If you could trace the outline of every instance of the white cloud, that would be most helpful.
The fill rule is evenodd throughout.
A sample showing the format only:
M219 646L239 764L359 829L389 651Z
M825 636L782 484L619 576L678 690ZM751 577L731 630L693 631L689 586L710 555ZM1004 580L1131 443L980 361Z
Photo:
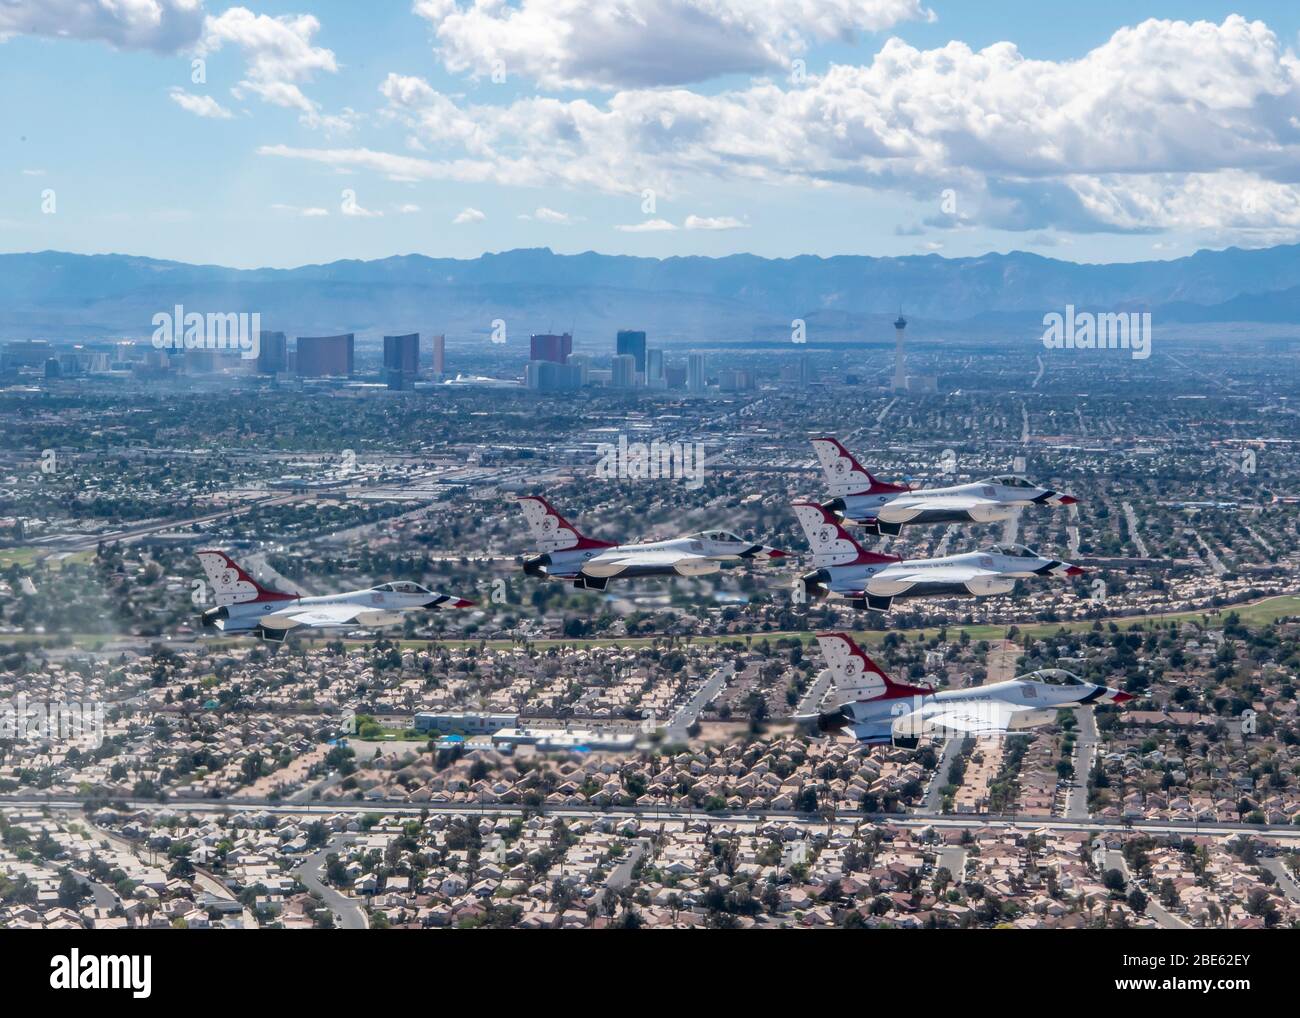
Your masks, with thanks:
M786 67L813 42L852 38L857 31L881 31L904 21L933 17L917 0L608 0L595 4L582 0L523 0L516 6L490 0L475 0L465 7L450 0L418 0L414 11L433 25L440 56L450 72L486 75L498 60L508 76L522 76L547 87L653 86L696 82L731 73L766 72Z
M891 38L865 66L836 65L796 87L767 80L706 96L683 89L629 89L599 101L528 97L499 105L462 105L417 78L390 75L381 88L388 110L442 158L421 160L356 149L294 156L380 167L392 177L489 181L510 186L564 186L630 195L648 187L665 196L698 178L809 186L854 186L904 193L936 210L924 225L940 228L986 226L1011 230L1132 231L1184 228L1300 231L1300 199L1294 167L1300 164L1300 62L1264 24L1231 15L1220 24L1150 20L1125 29L1074 61L1029 60L1007 41L976 51L959 42L923 51ZM940 193L952 188L961 215L939 215Z
M329 215L328 209L318 207L300 207L288 204L276 203L270 207L274 210L304 217L323 217Z
M614 230L630 233L666 232L676 230L677 226L672 222L659 218L644 221L640 223L625 225L616 225Z
M552 224L565 225L570 225L574 220L569 214L561 212L545 207L540 207L535 210L534 217L539 221Z
M11 35L29 35L60 39L101 41L119 49L140 49L172 54L194 45L200 38L204 21L203 0L4 0L0 5L0 41Z
M231 111L221 106L212 96L193 94L177 87L173 87L169 92L170 98L183 109L200 117L215 119L231 119L234 115Z
M486 220L486 215L481 211L472 207L466 207L452 219L454 225L461 225L480 222Z
M688 215L683 226L688 230L710 230L719 231L746 228L748 224L732 217L702 217L694 215Z
M337 73L339 65L331 49L313 45L312 40L321 27L319 21L311 15L290 15L275 17L255 13L243 7L232 7L217 17L207 17L199 50L204 54L216 51L229 44L240 50L246 60L245 75L231 90L238 99L252 94L269 104L298 111L300 120L308 126L332 133L348 133L359 117L351 108L336 114L324 114L317 103L305 95L299 84L311 81L317 72Z
M398 206L397 211L402 214L414 214L420 212L421 210L419 205L407 203Z

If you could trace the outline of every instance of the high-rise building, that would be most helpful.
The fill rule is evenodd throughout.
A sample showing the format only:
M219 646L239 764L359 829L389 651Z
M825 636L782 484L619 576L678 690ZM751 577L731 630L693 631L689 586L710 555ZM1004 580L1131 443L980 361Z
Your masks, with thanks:
M562 364L567 363L568 357L572 351L572 336L568 333L562 334L531 334L530 339L530 361L549 361Z
M413 388L419 369L419 333L384 337L383 359L384 379L389 389L404 390Z
M696 352L688 354L687 377L687 390L691 392L705 392L707 383L705 354Z
M335 336L297 338L295 359L296 373L300 377L352 376L354 365L354 334L349 333Z
M686 386L687 379L687 372L686 368L680 365L665 365L664 375L666 387L670 389L680 389Z
M433 358L433 375L435 379L441 380L445 374L445 334L434 334L432 338Z
M646 374L646 335L645 331L622 330L617 333L616 340L616 355L632 355L635 359L637 373Z
M620 354L613 357L611 378L613 387L629 389L636 386L637 376L635 355L630 354Z
M755 377L751 371L744 369L721 369L718 376L719 390L725 392L744 391L754 389L756 385Z
M576 367L579 371L580 385L587 385L590 379L591 363L591 359L590 354L578 353L570 355L567 361L568 365Z
M896 332L895 361L892 388L896 393L906 391L907 385L904 351L904 333L907 323L906 319L900 314L894 324Z
M646 365L645 378L647 387L661 389L665 387L664 352L660 349L648 349L646 353Z
M259 335L259 347L256 362L258 374L277 374L287 371L288 363L286 334L281 331L261 331Z
M547 360L533 360L528 363L525 370L525 383L527 388L546 392L576 390L582 385L582 368L577 364L563 364Z

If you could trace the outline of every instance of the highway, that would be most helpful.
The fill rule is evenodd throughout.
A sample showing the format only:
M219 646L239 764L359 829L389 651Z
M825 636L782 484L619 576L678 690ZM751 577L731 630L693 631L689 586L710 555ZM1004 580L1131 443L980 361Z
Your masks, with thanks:
M449 805L414 804L401 800L284 802L258 798L231 801L173 798L161 803L155 800L113 799L130 809L148 812L183 812L196 815L219 815L256 809L277 816L328 816L337 814L413 816L428 815L465 815L520 816L540 813L545 816L579 819L602 817L664 821L687 821L704 819L716 824L762 824L775 819L813 828L826 825L822 815L785 810L703 812L675 807L637 806L610 808L570 806L540 810L514 805L466 803ZM940 814L921 811L907 814L845 812L837 815L834 822L849 827L863 822L913 828L974 829L993 826L1022 831L1091 832L1132 830L1156 834L1230 835L1244 833L1300 845L1300 826L1213 822L1092 818L1082 821L1051 817L1029 818L1013 815ZM46 796L0 796L0 811L44 809L80 811L86 800L71 795ZM95 799L96 804L105 805L104 799Z

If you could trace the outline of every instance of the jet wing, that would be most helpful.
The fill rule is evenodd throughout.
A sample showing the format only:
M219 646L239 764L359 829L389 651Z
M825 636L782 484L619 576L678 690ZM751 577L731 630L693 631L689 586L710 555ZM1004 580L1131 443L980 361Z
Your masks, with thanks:
M947 584L964 583L982 571L968 566L959 566L953 565L907 570L885 570L873 577L885 584L899 584L907 586L926 583L942 583Z
M929 510L967 511L980 504L996 505L996 501L972 496L951 495L928 498L910 498L903 496L892 500L875 511L878 519L888 522L906 523L924 511Z
M288 629L301 627L314 628L329 628L391 624L403 618L400 613L376 610L363 605L347 604L337 604L271 614L260 619L261 626L270 629Z
M928 734L953 735L1002 735L1008 732L1013 716L1018 713L1033 710L1031 707L1014 705L1006 702L983 700L947 705L932 713L917 712L897 718L892 725L893 734L913 737Z
M582 572L589 576L603 577L677 574L691 576L717 572L721 567L717 561L706 556L679 549L652 549L621 552L616 554L602 554L582 564Z

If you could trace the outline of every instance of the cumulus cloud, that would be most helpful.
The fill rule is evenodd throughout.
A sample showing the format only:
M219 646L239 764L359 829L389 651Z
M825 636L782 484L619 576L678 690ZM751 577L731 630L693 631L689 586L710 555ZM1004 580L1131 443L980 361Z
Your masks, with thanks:
M481 211L472 207L467 207L454 217L452 221L454 225L462 225L480 222L486 220L486 215Z
M100 41L122 50L149 50L160 53L173 53L193 46L201 36L205 17L202 0L5 0L0 5L0 41L12 35L31 35L51 38Z
M1150 20L1125 29L1074 61L1031 60L1006 41L976 51L959 41L925 51L891 38L869 64L837 65L797 86L765 80L707 96L683 89L626 89L599 101L534 96L496 105L467 105L439 92L420 78L390 75L381 88L388 111L441 158L390 155L363 149L280 151L275 154L376 170L396 179L448 179L525 186L562 186L633 195L648 187L667 196L698 177L803 186L858 186L906 194L936 209L925 225L959 229L979 225L1019 231L1149 231L1190 227L1243 231L1300 227L1296 166L1300 164L1300 63L1264 24L1231 15L1221 23ZM938 215L943 192L954 194L958 215Z
M308 126L334 133L347 133L355 124L358 115L350 108L336 114L327 114L302 91L301 84L312 80L317 72L336 73L339 65L332 50L312 44L312 39L321 27L319 21L311 15L272 16L254 13L244 7L232 7L219 16L206 18L199 52L210 53L229 45L239 49L246 62L245 75L231 90L237 99L252 95L269 104L298 111L300 120Z
M170 90L169 94L172 100L183 109L200 117L214 119L231 119L234 115L231 111L222 106L211 96L190 93L178 87Z
M732 73L761 72L785 68L814 42L851 39L859 31L881 31L907 20L933 18L918 0L606 0L595 5L584 0L523 0L516 6L478 0L463 6L452 0L418 0L413 9L433 26L441 58L450 72L484 75L500 69L552 88L651 86L697 82Z

